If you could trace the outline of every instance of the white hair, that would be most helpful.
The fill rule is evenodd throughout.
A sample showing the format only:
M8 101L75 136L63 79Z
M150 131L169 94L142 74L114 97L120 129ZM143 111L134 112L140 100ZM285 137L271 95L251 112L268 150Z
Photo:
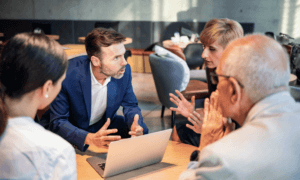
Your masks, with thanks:
M288 90L288 85L290 74L289 58L287 53L279 43L272 39L263 35L255 34L251 35L248 35L241 39L236 40L231 43L232 45L230 52L227 57L221 68L224 75L231 76L238 80L242 84L244 85L244 90L247 95L252 102L255 103L267 96L274 93L279 91Z

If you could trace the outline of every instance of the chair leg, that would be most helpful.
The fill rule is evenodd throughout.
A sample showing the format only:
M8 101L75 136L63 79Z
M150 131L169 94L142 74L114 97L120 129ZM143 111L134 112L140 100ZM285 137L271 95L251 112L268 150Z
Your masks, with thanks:
M171 125L172 129L174 127L175 123L175 113L177 112L173 111L172 112Z
M161 114L161 118L163 118L164 114L165 106L162 106Z

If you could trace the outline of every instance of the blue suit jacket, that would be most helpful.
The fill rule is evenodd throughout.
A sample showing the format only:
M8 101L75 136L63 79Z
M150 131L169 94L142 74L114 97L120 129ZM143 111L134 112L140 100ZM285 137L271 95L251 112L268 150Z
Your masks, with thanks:
M96 132L101 128L108 118L113 119L121 105L123 108L123 113L125 117L125 121L130 129L135 114L139 114L139 124L144 130L144 134L148 134L148 129L143 120L137 100L132 88L131 79L132 81L131 73L131 69L129 65L126 65L126 69L123 77L120 79L111 78L111 80L107 86L107 104L106 111L101 120L93 125L89 126L91 114L91 84L90 65L90 61L87 56L81 56L70 60L65 80L63 81L61 90L55 100L51 103L50 108L43 116L41 119L41 125L48 121L49 129L58 134L82 151L84 151L89 147L83 144L86 137L89 132Z

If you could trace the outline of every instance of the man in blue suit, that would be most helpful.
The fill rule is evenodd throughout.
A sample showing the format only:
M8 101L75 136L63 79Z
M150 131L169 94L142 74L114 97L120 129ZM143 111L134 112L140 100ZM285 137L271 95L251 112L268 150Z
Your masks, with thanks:
M81 151L86 151L89 145L94 145L99 147L107 145L112 141L114 141L132 136L137 136L149 133L148 129L143 120L140 109L138 105L136 97L133 91L131 81L132 79L130 67L124 58L125 48L123 43L125 36L111 29L97 28L86 36L85 44L87 52L87 56L82 56L70 59L66 77L62 84L61 91L51 105L49 110L45 113L41 119L41 124L48 124L50 130L64 138ZM122 105L124 117L115 114Z

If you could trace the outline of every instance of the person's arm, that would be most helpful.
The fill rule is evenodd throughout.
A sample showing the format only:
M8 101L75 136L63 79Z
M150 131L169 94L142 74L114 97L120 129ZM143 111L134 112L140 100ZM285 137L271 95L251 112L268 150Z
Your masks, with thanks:
M181 173L181 174L179 178L181 180L200 179L198 180L215 179L220 179L220 177L224 178L225 179L236 179L238 178L234 176L236 175L232 173L228 167L225 166L228 164L224 163L224 161L222 157L221 157L210 148L206 148L199 154L200 158L199 161L191 161L188 165L188 169Z
M129 76L126 89L126 92L121 103L121 105L123 108L123 113L125 117L125 120L129 128L131 129L132 123L133 125L135 115L137 114L139 117L138 121L138 125L142 127L143 129L143 134L148 134L148 129L146 125L143 121L143 116L142 118L141 110L138 106L138 103L135 95L133 91L132 84L132 79L130 66L128 65L125 69L129 71Z
M95 133L88 133L85 140L85 144L89 145L93 145L99 147L106 146L110 144L110 142L120 140L121 138L121 136L115 135L110 135L108 134L117 133L118 130L116 129L107 129L110 124L110 118L108 118L105 124Z
M50 125L49 129L53 132L61 136L62 137L77 148L82 151L87 151L85 150L89 147L85 143L85 141L86 137L89 132L88 132L73 125L73 124L69 122L69 104L70 104L67 92L66 93L65 83L64 81L60 92L53 102L51 104L49 109L50 113Z
M69 104L65 90L62 88L61 92L53 102L50 107L50 129L61 136L77 148L83 152L87 149L89 145L94 145L98 147L108 145L112 141L120 140L122 138L119 136L108 136L109 134L117 132L117 129L107 129L110 123L109 117L107 121L102 128L95 133L91 133L79 128L75 126L69 122Z
M72 180L74 179L75 180L77 179L77 170L76 155L74 150L69 144L63 151L59 152L53 152L55 153L59 153L52 157L54 158L49 162L52 162L50 168L47 168L47 170L46 174L49 174L49 178L52 179Z

